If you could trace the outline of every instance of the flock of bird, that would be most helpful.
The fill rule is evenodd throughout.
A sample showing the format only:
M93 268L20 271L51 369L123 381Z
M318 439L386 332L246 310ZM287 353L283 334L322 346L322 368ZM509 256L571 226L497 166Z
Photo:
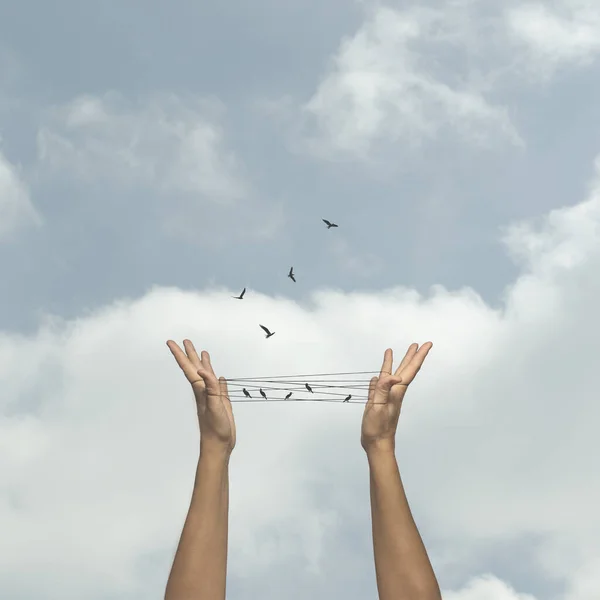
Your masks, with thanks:
M265 325L258 325L265 333L267 339L275 334L274 330L272 333ZM338 225L325 219L322 219L325 224L327 225L327 229L336 228L338 227ZM296 281L292 266L289 271L287 276L295 283ZM233 296L232 298L240 300L244 299L244 296L246 292L245 286L239 296Z
M266 333L266 340L275 334L275 331L271 331L265 326L259 323L259 327ZM337 228L338 225L325 219L322 219L328 229ZM292 265L289 271L287 277L291 279L295 284L296 280ZM233 299L243 300L246 292L245 286L239 296L232 296ZM245 397L251 399L253 398L249 391L243 386L242 391ZM259 391L260 395L266 400L268 400L267 396L264 390L260 386ZM314 393L312 387L307 383L303 384L309 393ZM348 394L342 402L349 402L352 397L352 394ZM288 392L288 393L283 400L288 400L292 397L292 392ZM336 386L326 386L329 387L338 387Z
M251 399L253 398L249 391L243 386L242 391L246 398ZM268 400L267 396L264 390L260 386L259 391L260 395L266 400ZM310 393L314 393L312 387L307 383L305 383L304 386ZM353 395L349 393L343 401L344 402L349 402ZM284 398L284 400L288 400L292 397L292 392L288 392L288 393ZM333 387L332 385L327 387Z

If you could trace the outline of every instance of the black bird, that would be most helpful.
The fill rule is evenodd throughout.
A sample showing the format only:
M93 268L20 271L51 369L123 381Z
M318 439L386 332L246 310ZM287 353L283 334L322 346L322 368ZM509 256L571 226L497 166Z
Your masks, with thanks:
M308 391L312 393L313 393L313 391L311 387L306 383L305 382L305 386Z
M292 392L290 392L285 396L285 400L287 400L292 396Z
M239 299L243 299L244 295L246 291L246 288L244 288L240 295L241 296L233 297L231 298Z
M269 329L262 325L258 325L265 331L266 335L266 338L268 338L275 334L275 332L270 332Z
M261 396L265 398L266 400L267 398L267 397L265 393L262 389L261 387L259 391L261 395Z
M322 219L325 224L326 224L328 229L332 228L333 227L337 228L338 226L338 225L329 221L325 219Z
M251 396L249 392L248 392L246 388L243 388L243 392L246 397L251 398Z
M291 278L293 282L296 282L293 271L293 267L291 267L289 273L288 272L288 277Z
M344 400L343 402L347 402L351 399L352 395L348 395Z

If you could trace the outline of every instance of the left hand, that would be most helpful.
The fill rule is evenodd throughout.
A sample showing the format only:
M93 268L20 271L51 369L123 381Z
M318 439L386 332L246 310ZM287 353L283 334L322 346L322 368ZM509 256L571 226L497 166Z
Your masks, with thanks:
M221 376L218 380L213 370L208 352L202 350L200 358L191 341L186 339L184 343L185 353L174 341L169 340L167 344L181 369L192 386L196 402L199 422L201 448L211 451L215 450L230 455L236 444L236 429L226 380Z
M379 376L371 379L368 399L363 416L361 431L361 444L366 452L376 449L382 449L394 451L396 431L402 403L408 386L415 378L433 344L429 341L420 347L415 343L411 344L399 366L392 376L393 352L388 348L385 352L383 362Z

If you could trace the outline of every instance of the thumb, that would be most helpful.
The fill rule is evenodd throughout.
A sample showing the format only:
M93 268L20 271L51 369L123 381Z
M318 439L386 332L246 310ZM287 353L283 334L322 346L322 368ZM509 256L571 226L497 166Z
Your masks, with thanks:
M378 381L375 386L375 392L373 395L373 404L386 404L389 399L389 394L392 387L397 384L401 382L401 377L395 376L380 377Z
M203 368L199 368L197 372L200 376L205 384L206 398L207 404L209 407L213 407L220 397L220 393L221 391L219 383L214 375Z
M379 386L381 390L385 392L389 392L392 387L402 382L402 377L393 375L387 376L389 377L379 379Z

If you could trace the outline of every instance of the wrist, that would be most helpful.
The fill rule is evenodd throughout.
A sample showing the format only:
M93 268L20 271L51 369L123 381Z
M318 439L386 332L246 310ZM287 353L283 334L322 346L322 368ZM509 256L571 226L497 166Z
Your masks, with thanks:
M200 446L199 461L223 464L222 463L228 464L232 451L229 447L217 444L201 443Z
M395 445L393 441L380 441L376 442L373 442L364 448L367 455L368 459L375 458L382 456L395 456Z

